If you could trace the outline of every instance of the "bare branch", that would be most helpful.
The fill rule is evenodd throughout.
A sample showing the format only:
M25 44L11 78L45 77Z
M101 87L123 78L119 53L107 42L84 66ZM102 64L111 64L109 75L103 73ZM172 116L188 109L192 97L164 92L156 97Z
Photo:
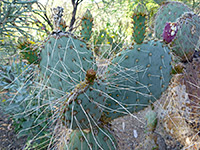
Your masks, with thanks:
M84 0L79 0L75 1L77 0L72 0L73 9L71 22L70 23L70 27L69 31L71 32L73 30L73 26L76 20L76 14L78 5Z

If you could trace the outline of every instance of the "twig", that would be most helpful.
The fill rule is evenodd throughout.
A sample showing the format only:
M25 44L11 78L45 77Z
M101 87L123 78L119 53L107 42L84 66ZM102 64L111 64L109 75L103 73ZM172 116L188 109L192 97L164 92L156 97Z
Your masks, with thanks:
M73 7L72 18L70 24L69 32L70 32L74 29L73 26L75 22L76 18L75 18L77 10L78 5L84 0L71 0L72 2Z

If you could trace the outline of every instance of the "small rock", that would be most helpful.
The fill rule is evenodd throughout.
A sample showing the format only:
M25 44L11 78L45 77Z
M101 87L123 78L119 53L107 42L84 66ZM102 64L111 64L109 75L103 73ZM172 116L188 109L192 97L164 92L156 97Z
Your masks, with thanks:
M136 130L133 130L134 139L135 138L139 137L138 136L138 134Z

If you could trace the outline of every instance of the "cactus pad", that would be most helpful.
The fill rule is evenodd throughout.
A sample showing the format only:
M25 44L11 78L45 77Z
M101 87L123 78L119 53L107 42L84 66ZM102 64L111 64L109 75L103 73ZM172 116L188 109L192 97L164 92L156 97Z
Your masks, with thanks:
M167 2L162 5L161 6L158 11L156 15L155 21L154 32L156 37L160 39L162 39L162 36L165 25L168 22L175 22L177 18L178 18L185 12L190 12L191 10L188 6L180 2Z
M69 150L93 150L97 149L110 150L116 150L116 143L114 137L110 134L108 130L101 128L94 128L93 131L89 130L84 130L81 132L80 130L76 130L71 133L69 142L68 147Z
M95 122L97 122L101 116L102 112L101 105L105 105L106 101L106 99L103 94L106 91L105 84L103 84L103 81L100 81L94 80L92 84L87 84L87 82L83 82L77 85L77 86L74 91L68 94L66 101L62 104L62 108L60 113L62 114L63 124L69 128L72 129L80 129L78 128L85 129L90 128L90 126L96 124L92 121L91 116Z
M67 34L63 34L58 36L51 35L49 38L46 43L44 48L41 53L41 60L40 65L41 69L41 73L44 79L42 84L46 86L55 96L60 98L61 97L67 92L71 91L74 87L82 81L84 81L86 75L86 71L92 68L95 69L95 65L93 56L92 52L88 49L85 43L79 40L74 37Z
M188 13L184 13L179 19L178 17L176 24L178 24L179 28L177 33L173 41L170 45L172 49L172 50L175 54L175 55L179 57L181 61L185 62L186 61L190 61L195 51L195 49L199 51L198 42L200 38L200 21L199 17L195 14L191 12L186 12Z
M83 16L81 25L82 29L81 32L81 36L82 36L84 40L88 41L89 40L91 36L93 23L93 19L92 15L88 9Z
M151 132L155 130L157 123L157 115L155 111L151 110L147 112L145 117L146 121L146 127L147 131Z
M113 119L127 114L127 111L131 112L131 113L140 111L141 110L158 99L168 86L169 82L171 78L170 71L171 73L171 67L170 63L171 61L171 57L169 48L164 46L162 42L156 40L152 40L139 45L134 45L133 47L123 51L116 56L112 61L112 64L108 66L108 75L107 79L110 83L109 90L111 97L107 100L106 105L108 109L105 109L107 117L111 117Z
M134 29L133 36L136 43L141 44L143 41L144 40L146 31L145 32L146 28L146 16L147 18L146 14L141 13L135 14L137 13L134 13L132 19L133 17L133 26L134 24L133 31Z
M145 8L142 4L138 4L136 8L132 17L133 21L133 31L134 29L133 36L136 43L141 44L143 41L144 40L146 31L145 32L146 28L147 16L145 9Z

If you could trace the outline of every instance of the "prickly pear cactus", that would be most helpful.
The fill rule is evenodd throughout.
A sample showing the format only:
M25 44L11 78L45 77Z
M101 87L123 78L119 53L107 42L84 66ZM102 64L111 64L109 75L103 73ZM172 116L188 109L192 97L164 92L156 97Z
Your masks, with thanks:
M137 44L141 44L143 41L144 40L146 31L144 30L146 30L147 14L146 14L144 6L142 4L138 4L138 6L136 8L132 17L133 21L133 37L135 41Z
M165 25L168 22L175 22L177 18L178 18L185 12L190 12L191 10L188 6L180 2L167 2L162 5L161 6L158 11L156 15L155 20L154 32L156 37L160 39L162 39L162 36Z
M81 36L82 36L84 40L88 41L89 40L91 36L93 23L93 19L92 15L88 9L83 16L81 24L82 29L81 32Z
M83 82L77 85L77 87L70 93L68 95L65 101L62 105L61 113L63 121L63 123L67 128L72 129L87 129L92 127L90 126L94 126L101 116L102 112L102 107L101 109L102 104L104 106L106 102L106 99L104 95L104 92L106 92L106 88L105 86L106 84L99 80L96 80L96 73L95 71L91 69L92 70L88 70L86 76L86 80Z
M168 86L169 82L171 78L170 71L171 73L171 60L170 51L168 47L164 46L164 43L156 40L151 40L139 45L134 45L130 48L119 53L112 61L111 65L108 66L108 75L107 79L109 83L109 88L110 96L106 103L106 107L105 112L106 116L112 119L128 114L128 112L137 112L143 109L150 104L151 104L158 99Z
M39 57L37 53L38 52L37 48L34 48L33 44L35 43L31 41L27 39L28 40L19 39L18 42L17 49L18 47L21 51L20 50L20 54L22 54L23 59L26 59L27 60L29 64L38 64L39 62Z
M200 49L197 45L198 42L200 38L200 18L195 14L191 12L186 12L188 13L184 13L180 18L178 18L176 23L178 27L178 30L176 35L174 39L171 43L170 46L175 55L179 57L181 61L185 62L186 61L191 61L193 55L195 51Z
M72 131L72 132L70 136L69 143L64 149L68 150L96 150L100 149L105 150L116 150L116 143L114 138L109 131L103 128L95 128L91 130L76 130Z

